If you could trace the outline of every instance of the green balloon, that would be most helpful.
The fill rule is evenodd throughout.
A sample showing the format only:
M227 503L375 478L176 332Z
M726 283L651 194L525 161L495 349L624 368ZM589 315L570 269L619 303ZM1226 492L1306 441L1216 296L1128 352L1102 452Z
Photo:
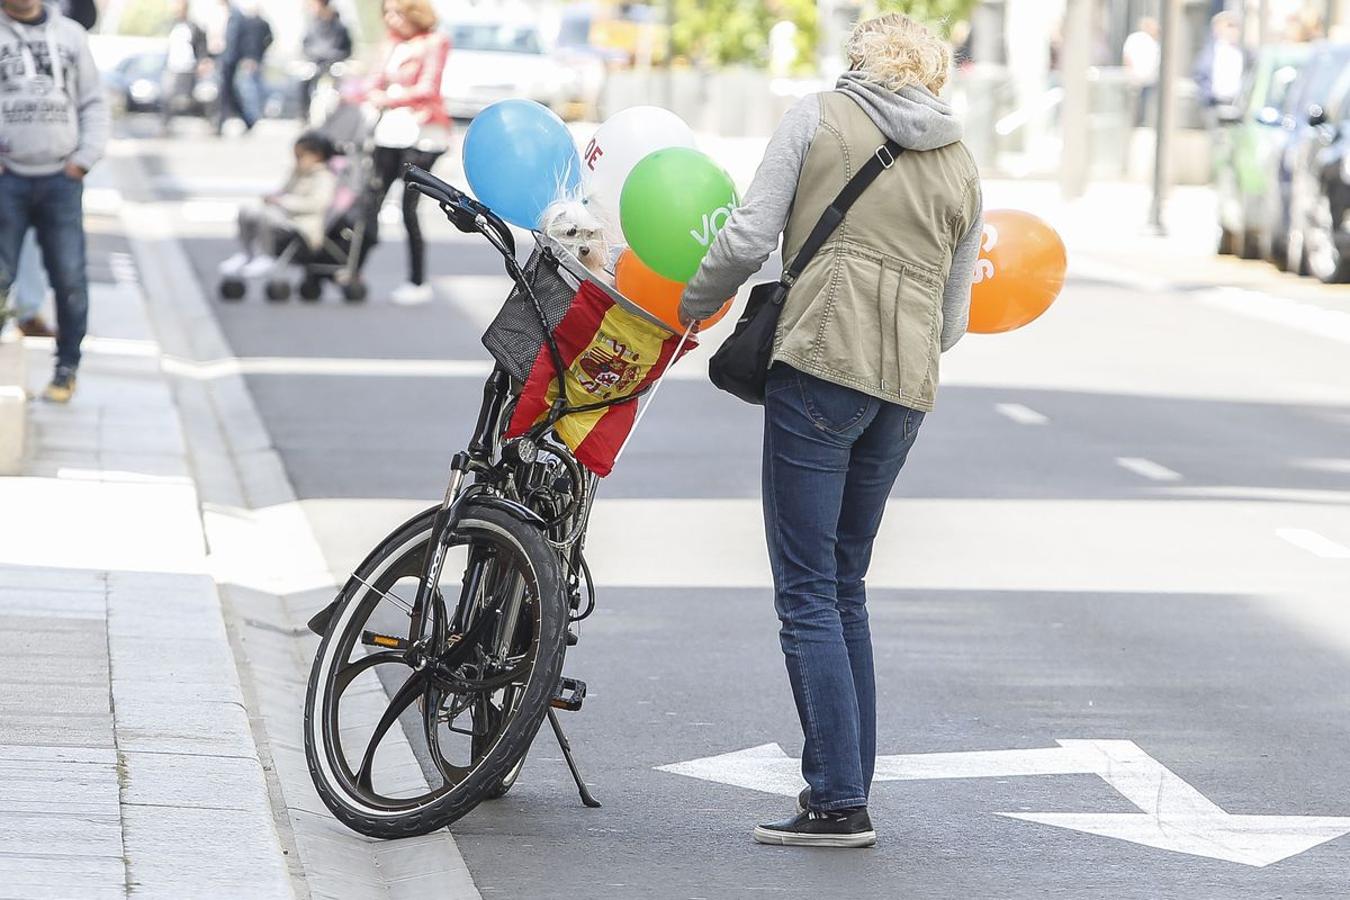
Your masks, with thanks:
M637 257L658 275L683 284L693 277L716 236L738 203L735 185L726 172L704 153L688 148L674 147L655 151L640 161L625 180L620 199L620 219L625 238Z

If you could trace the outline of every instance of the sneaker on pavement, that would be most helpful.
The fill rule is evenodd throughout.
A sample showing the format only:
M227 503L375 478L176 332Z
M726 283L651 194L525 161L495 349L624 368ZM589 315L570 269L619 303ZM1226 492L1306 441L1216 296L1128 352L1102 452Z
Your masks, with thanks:
M394 290L391 295L392 302L399 305L420 305L430 302L433 298L433 292L430 284L415 285L409 282L402 285Z
M865 807L829 812L806 811L782 822L756 826L753 835L755 841L762 844L824 848L860 848L876 845L876 835Z
M76 384L76 375L74 370L65 368L57 368L51 382L43 392L43 399L48 402L62 404L68 403L74 392Z
M250 261L250 257L246 254L242 253L236 253L220 263L218 267L219 274L224 277L237 277L246 264Z
M24 337L39 337L56 338L56 332L39 314L31 317L17 321L15 326Z
M260 255L252 259L242 266L239 272L240 276L250 279L264 276L271 272L276 266L276 261L272 256Z

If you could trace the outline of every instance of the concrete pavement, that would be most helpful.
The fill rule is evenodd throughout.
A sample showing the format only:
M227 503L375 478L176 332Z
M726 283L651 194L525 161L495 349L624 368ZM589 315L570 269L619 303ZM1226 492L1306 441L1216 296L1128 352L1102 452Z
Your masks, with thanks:
M126 249L113 220L95 215L91 220L94 258L91 327L77 400L65 408L37 402L29 409L31 434L21 474L0 484L0 686L0 897L293 897L286 855L273 824L265 776L253 738L206 553L196 494L175 405L160 370L160 353ZM30 391L40 391L51 371L51 341L26 341Z

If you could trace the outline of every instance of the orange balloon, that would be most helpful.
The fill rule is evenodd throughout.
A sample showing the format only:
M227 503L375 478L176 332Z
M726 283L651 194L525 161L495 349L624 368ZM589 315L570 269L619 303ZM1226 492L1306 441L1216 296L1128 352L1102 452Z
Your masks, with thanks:
M1047 222L1029 213L1015 210L994 210L985 212L983 238L972 291L969 325L969 332L988 334L1006 332L1022 327L1042 315L1059 295L1065 282L1067 263L1066 247L1058 234Z
M679 321L678 313L684 285L660 276L644 264L629 247L621 254L616 264L616 287L619 292L645 310L658 318L680 334L684 330ZM706 329L721 320L731 308L733 300L729 299L714 315L700 322L700 329Z

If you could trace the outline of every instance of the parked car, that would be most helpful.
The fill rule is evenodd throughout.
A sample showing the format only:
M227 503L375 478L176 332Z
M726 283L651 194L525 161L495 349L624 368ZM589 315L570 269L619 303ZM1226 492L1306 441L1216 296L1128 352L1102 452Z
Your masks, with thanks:
M452 47L442 81L442 92L448 113L457 118L471 118L493 103L508 98L531 99L550 107L560 115L566 114L571 104L583 94L582 69L562 61L535 22L485 15L454 20L447 27Z
M1290 251L1291 265L1297 248L1299 268L1327 283L1350 282L1350 56L1348 52L1346 61L1325 105L1311 108L1308 113L1308 130L1292 173Z
M1247 78L1242 97L1233 107L1219 107L1220 135L1216 166L1216 190L1218 197L1220 228L1219 253L1236 254L1245 259L1257 259L1271 242L1274 223L1280 216L1277 205L1269 199L1279 193L1275 183L1279 157L1289 136L1283 126L1282 108L1310 51L1306 45L1268 46L1259 55Z
M1277 176L1280 215L1277 220L1277 229L1271 243L1272 260L1282 269L1308 274L1308 261L1305 254L1305 230L1314 193L1305 182L1300 190L1300 173L1311 172L1316 144L1314 118L1328 109L1338 85L1350 70L1350 44L1325 43L1317 46L1301 71L1287 106L1284 126L1288 134L1284 152L1279 159Z
M122 60L103 76L103 80L112 95L114 108L125 113L164 113L165 73L167 54L161 51L135 53ZM172 114L205 117L211 115L219 95L219 85L214 73L207 71L197 77L190 97L180 98ZM298 89L291 80L269 76L266 80L262 114L268 117L295 117L298 104Z
M535 100L564 117L592 115L599 102L599 91L605 79L605 63L601 57L574 46L561 47L533 20L507 18L500 12L487 12L451 20L446 29L452 46L440 87L447 112L458 119L471 119L490 105L514 97Z
M127 113L158 113L162 111L164 99L164 77L167 55L163 52L143 52L126 57L104 76L104 81L110 90L115 108ZM205 115L217 98L218 90L216 82L210 78L199 78L187 103L174 113L186 115Z

